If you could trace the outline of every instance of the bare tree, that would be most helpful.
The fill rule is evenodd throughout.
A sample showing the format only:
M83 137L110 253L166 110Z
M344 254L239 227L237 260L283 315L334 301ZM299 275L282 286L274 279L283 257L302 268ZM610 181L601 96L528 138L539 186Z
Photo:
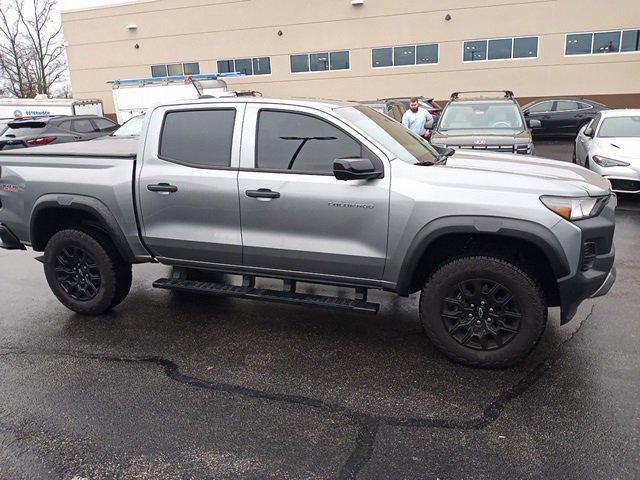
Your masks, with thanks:
M52 85L65 77L67 68L65 50L62 44L62 26L52 25L52 11L56 4L56 0L28 0L28 8L24 8L23 4L24 0L14 0L21 24L24 28L25 36L32 52L32 72L35 77L38 93L49 94Z
M19 97L35 96L36 87L33 74L29 71L32 58L30 47L25 43L20 31L21 22L19 13L23 6L23 0L14 0L13 6L7 6L5 2L0 2L0 75L4 80L6 89L9 94Z

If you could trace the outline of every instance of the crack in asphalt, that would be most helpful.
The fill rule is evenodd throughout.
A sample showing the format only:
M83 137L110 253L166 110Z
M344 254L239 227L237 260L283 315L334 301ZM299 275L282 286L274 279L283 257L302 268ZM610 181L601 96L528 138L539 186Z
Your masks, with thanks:
M397 417L363 413L342 405L326 403L322 400L310 397L269 392L228 383L208 381L200 378L182 373L175 362L159 356L122 356L52 350L34 352L26 350L16 350L2 349L0 357L11 355L54 355L75 358L124 363L144 363L160 366L167 377L177 382L194 387L259 399L320 409L332 413L344 415L358 425L359 429L353 450L340 470L338 479L354 479L371 458L380 426L454 429L459 430L480 430L487 427L499 418L508 404L522 395L542 378L564 354L563 346L572 340L582 327L592 316L595 306L592 305L591 310L573 333L556 347L550 356L539 362L522 378L499 395L484 408L481 416L466 420L442 418L423 418Z

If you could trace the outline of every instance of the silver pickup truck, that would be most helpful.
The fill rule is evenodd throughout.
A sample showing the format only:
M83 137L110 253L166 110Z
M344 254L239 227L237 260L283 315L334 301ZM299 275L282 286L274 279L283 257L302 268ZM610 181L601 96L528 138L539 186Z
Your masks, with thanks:
M419 312L428 337L446 356L472 366L499 367L513 364L530 353L545 328L548 307L560 306L562 323L570 321L582 300L606 294L615 280L613 234L616 199L607 180L579 166L535 157L468 151L438 151L398 123L365 106L347 102L250 98L187 101L157 106L148 112L139 140L112 138L14 151L0 156L0 247L40 251L46 277L54 294L72 311L90 315L101 314L122 302L130 290L133 263L156 262L174 266L172 276L155 281L157 288L376 313L378 306L367 299L368 289L382 289L405 297L421 290ZM296 282L317 283L354 288L353 298L314 295L296 290ZM257 287L256 277L282 278L281 291ZM235 275L228 284L202 277L202 271Z

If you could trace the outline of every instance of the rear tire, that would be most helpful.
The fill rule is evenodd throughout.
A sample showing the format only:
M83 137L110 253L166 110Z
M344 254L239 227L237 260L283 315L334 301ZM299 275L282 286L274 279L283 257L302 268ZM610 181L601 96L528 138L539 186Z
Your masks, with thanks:
M62 304L71 310L84 315L100 315L122 302L127 295L131 286L131 265L124 262L110 240L102 234L74 229L60 231L51 237L45 249L44 271L47 281L52 291Z
M473 256L452 260L433 273L422 291L420 302L420 316L427 334L434 345L445 355L456 362L475 367L498 368L515 365L526 357L538 342L545 328L547 316L547 308L545 296L541 288L533 278L515 265L499 258L479 256Z

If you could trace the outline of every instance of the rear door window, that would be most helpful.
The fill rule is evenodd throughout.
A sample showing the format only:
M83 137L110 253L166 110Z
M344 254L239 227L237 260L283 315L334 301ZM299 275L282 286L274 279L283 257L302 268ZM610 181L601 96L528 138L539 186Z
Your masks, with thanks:
M199 168L229 167L231 162L231 155L236 109L212 109L206 110L171 111L165 115L161 136L159 155L162 159Z
M331 174L333 170L333 160L343 158L360 158L363 152L360 143L336 127L326 121L311 115L283 111L263 110L259 113L257 135L256 168L263 169L325 174Z
M95 131L95 128L90 119L78 119L71 122L71 130L78 133L91 133Z
M578 110L578 102L574 101L567 101L561 100L556 102L556 111L573 111Z

